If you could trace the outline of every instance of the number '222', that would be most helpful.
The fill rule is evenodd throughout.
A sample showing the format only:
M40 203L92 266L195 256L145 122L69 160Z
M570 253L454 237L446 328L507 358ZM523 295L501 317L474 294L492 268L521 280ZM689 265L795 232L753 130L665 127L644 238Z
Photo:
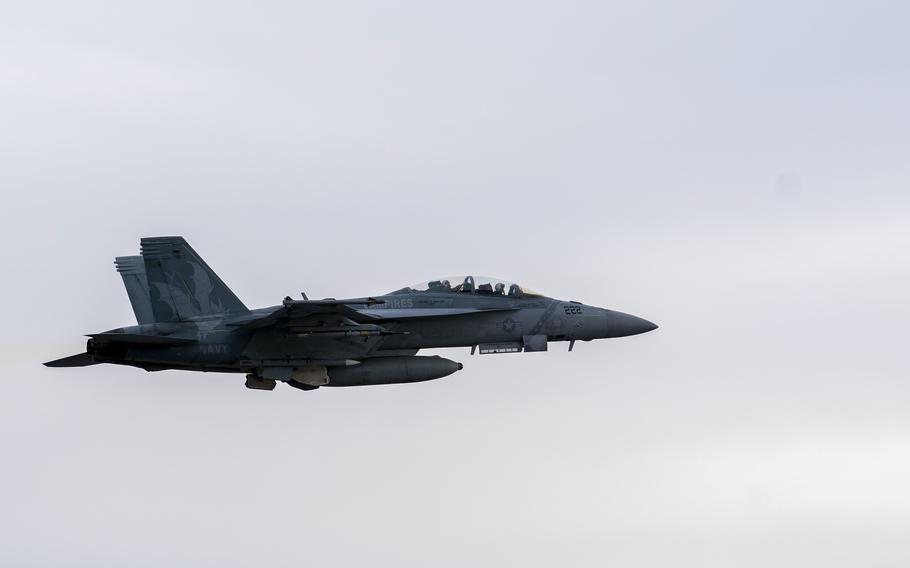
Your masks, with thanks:
M580 306L576 306L564 305L564 310L566 315L578 315L582 314L582 309Z

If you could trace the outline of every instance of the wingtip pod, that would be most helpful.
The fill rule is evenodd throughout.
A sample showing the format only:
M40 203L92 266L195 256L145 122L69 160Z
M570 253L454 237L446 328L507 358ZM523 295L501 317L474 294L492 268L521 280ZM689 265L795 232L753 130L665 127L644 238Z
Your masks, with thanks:
M43 363L44 366L53 368L74 367L81 367L94 365L99 363L93 359L89 353L82 353Z

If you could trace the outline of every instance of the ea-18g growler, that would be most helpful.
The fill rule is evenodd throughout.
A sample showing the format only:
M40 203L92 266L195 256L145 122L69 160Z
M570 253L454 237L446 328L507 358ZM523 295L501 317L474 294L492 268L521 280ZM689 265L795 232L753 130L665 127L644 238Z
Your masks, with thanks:
M421 348L468 347L483 354L547 351L549 341L566 341L571 351L575 342L635 335L657 329L654 323L625 313L544 296L519 285L502 279L471 276L440 278L385 294L359 298L310 300L285 298L281 305L249 310L182 237L141 238L141 255L115 258L115 264L125 285L138 325L91 334L84 353L45 363L48 367L76 367L107 363L134 366L150 371L174 369L245 374L247 388L272 391L278 381L305 391L323 387L391 384L423 381L445 377L463 368L461 363L436 356L417 356Z

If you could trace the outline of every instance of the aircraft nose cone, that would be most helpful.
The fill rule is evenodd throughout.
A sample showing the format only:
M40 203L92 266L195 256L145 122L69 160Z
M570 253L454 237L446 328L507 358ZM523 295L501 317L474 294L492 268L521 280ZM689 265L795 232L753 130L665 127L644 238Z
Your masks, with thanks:
M610 338L630 336L645 333L657 329L657 325L645 319L633 315L615 311L607 310L606 315L607 322L606 327L606 337Z

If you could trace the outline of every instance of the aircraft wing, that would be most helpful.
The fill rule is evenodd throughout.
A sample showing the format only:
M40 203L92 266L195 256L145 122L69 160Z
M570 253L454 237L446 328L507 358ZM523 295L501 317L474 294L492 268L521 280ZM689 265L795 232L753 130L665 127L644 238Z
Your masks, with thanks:
M492 312L517 311L512 307L487 309L479 308L370 308L385 301L373 298L360 298L340 300L293 300L287 297L282 305L269 312L252 313L227 320L225 324L243 329L258 329L275 325L284 322L291 325L298 325L310 322L334 320L362 324L373 322L425 318L447 317ZM354 305L367 307L355 308Z
M228 319L225 324L243 329L257 329L272 326L282 322L301 322L332 319L352 321L358 323L368 322L377 318L362 313L350 305L372 305L385 302L372 298L359 298L339 300L332 299L322 300L293 300L286 297L282 305L269 312L260 311Z
M519 308L507 308L492 308L488 309L478 308L414 308L392 309L380 308L382 309L364 309L358 310L359 313L367 315L381 321L444 317L494 312L506 312L515 311Z
M139 345L151 345L170 346L196 343L197 339L169 336L121 333L111 332L105 332L107 333L91 334L87 335L99 343L119 343Z

